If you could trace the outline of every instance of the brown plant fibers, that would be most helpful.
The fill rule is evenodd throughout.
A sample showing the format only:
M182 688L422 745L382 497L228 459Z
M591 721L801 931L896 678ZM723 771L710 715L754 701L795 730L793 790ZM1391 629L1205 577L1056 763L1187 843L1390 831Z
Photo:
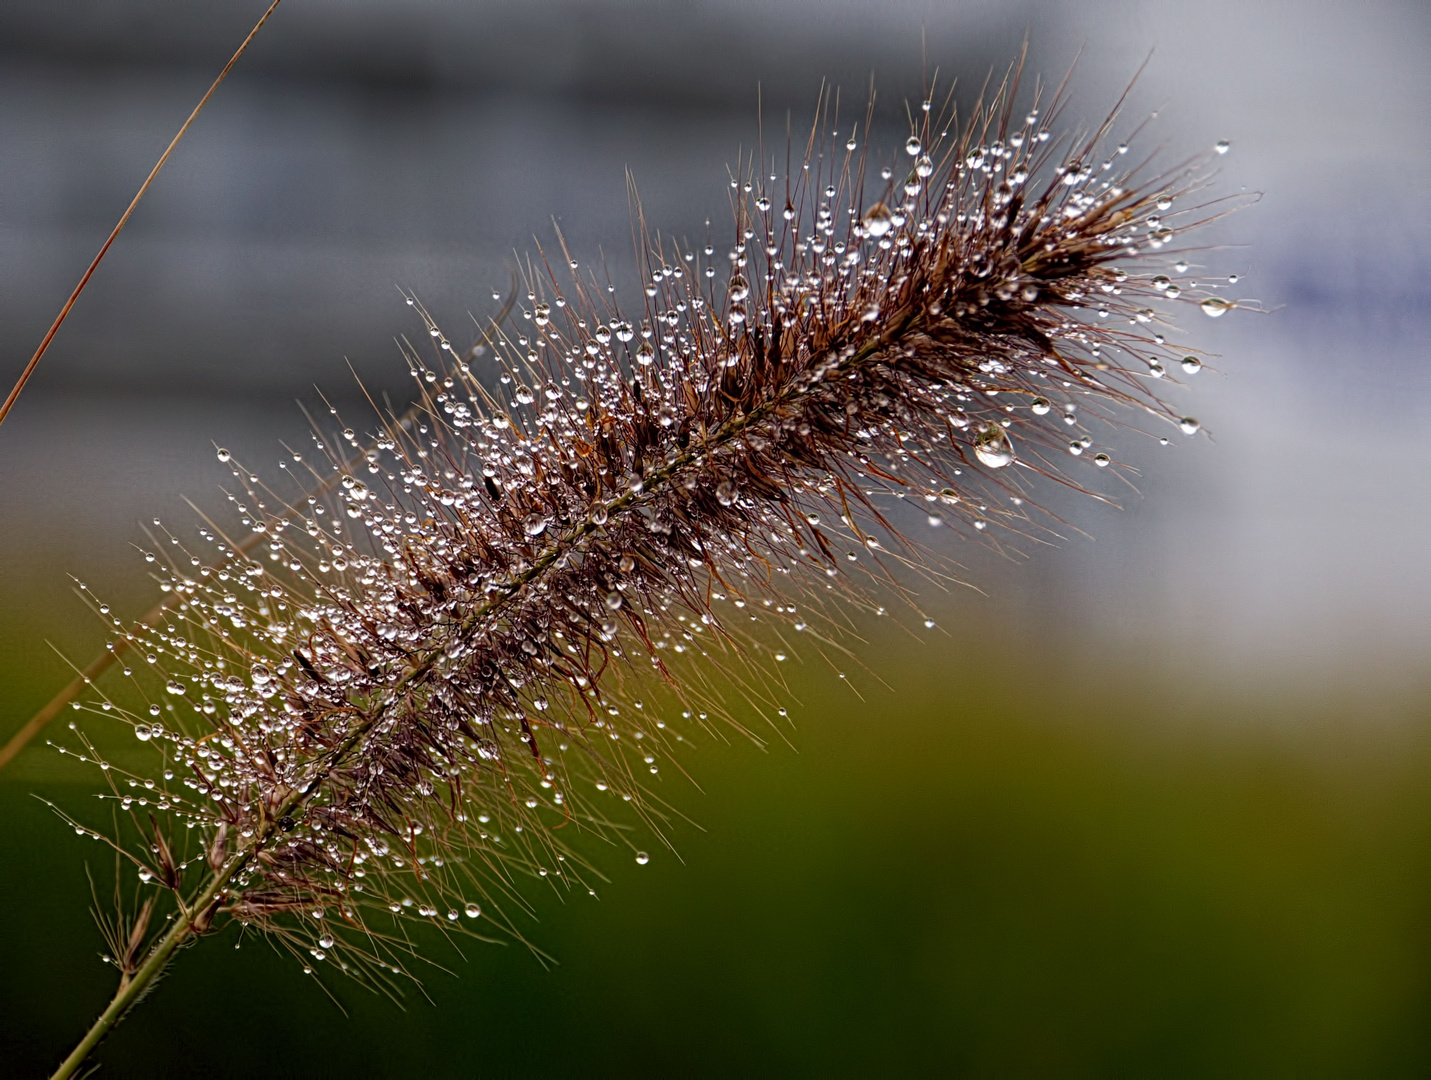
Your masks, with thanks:
M733 174L734 238L722 251L653 238L636 212L645 304L623 313L601 276L584 271L567 250L528 265L519 288L520 316L461 350L413 300L427 339L404 348L419 400L412 414L380 416L371 439L345 428L282 464L293 483L280 492L232 461L238 536L207 522L199 549L160 529L150 559L172 601L154 625L127 626L94 603L134 655L125 690L95 690L84 708L131 726L155 756L151 773L105 765L104 778L129 823L117 837L75 821L76 830L111 843L179 913L155 946L114 958L127 981L183 940L233 921L269 931L311 970L335 968L387 985L411 954L406 918L467 932L489 926L517 936L523 878L590 890L599 876L572 835L636 847L631 825L658 834L672 811L654 793L688 739L715 728L734 698L779 725L782 660L799 645L835 656L856 610L879 616L890 594L917 610L913 583L946 579L938 559L900 531L913 519L987 541L1050 530L1027 497L1041 482L1073 485L1126 468L1092 445L1088 420L1138 409L1191 431L1147 389L1173 357L1151 305L1229 306L1166 277L1183 233L1216 212L1191 204L1201 162L1161 176L1122 168L1127 148L1106 146L1116 114L1082 141L1049 134L1063 99L1016 110L1017 72L960 126L947 105L914 110L908 142L874 189L867 144L835 133L822 106L803 161L781 180L751 161ZM83 759L102 756L74 724Z

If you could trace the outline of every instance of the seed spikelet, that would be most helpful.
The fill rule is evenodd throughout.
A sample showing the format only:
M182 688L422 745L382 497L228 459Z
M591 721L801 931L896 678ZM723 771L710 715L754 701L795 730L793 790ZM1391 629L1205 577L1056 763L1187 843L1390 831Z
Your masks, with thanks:
M145 839L129 856L148 884L191 898L200 879L217 885L193 932L235 920L270 930L309 966L319 958L385 982L410 951L402 917L517 934L524 875L589 890L599 876L570 837L585 835L631 846L631 816L658 836L671 811L654 793L684 742L711 732L732 698L783 714L779 663L798 641L834 651L852 609L877 611L890 590L913 606L911 572L938 579L938 561L897 527L911 515L987 540L1041 529L1026 495L1043 478L1083 487L1076 471L1112 461L1092 452L1084 419L1106 405L1179 421L1147 388L1170 356L1151 305L1203 300L1161 274L1180 235L1215 211L1183 205L1201 185L1197 163L1167 178L1120 172L1125 147L1104 149L1113 118L1080 142L1052 138L1038 107L1014 112L1016 78L961 126L937 107L918 110L907 144L882 174L857 139L834 136L823 106L802 167L780 181L746 162L733 178L735 241L727 253L654 239L636 212L646 304L628 312L567 251L529 263L517 290L521 315L494 321L473 349L456 347L413 297L429 339L404 350L418 393L412 412L381 417L373 436L314 434L320 453L283 465L299 481L281 495L232 461L241 541L208 524L209 566L178 537L156 532L161 587L177 596L165 622L131 627L138 709L104 695L86 706L127 722L161 759L153 775L104 774ZM82 757L100 756L81 732Z

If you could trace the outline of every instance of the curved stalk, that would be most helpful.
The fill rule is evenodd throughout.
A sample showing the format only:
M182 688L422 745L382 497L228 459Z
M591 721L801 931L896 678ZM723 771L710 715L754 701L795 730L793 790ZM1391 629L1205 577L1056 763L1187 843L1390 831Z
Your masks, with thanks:
M193 931L195 921L207 911L234 875L248 861L248 855L232 859L232 865L212 875L209 881L149 953L144 962L132 977L123 980L111 1001L66 1059L52 1075L53 1080L65 1080L76 1075L88 1057L134 1005L138 1003L156 979L167 967L172 955Z

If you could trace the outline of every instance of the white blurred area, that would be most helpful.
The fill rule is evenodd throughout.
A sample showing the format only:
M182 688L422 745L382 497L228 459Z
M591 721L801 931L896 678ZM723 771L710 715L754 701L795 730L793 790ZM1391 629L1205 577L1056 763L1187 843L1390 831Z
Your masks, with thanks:
M1014 566L972 547L955 553L986 595L953 594L945 623L1004 618L1031 642L1062 642L1200 682L1373 693L1426 686L1431 634L1431 13L1423 3L822 3L810 2L446 4L348 0L283 8L151 192L0 437L0 619L13 626L47 596L45 619L73 604L61 571L121 576L115 588L140 611L143 566L125 548L148 518L189 519L178 494L218 505L215 441L265 467L306 428L292 398L311 400L314 381L353 400L344 357L377 386L403 391L394 337L415 327L394 286L414 288L450 328L495 309L514 251L549 242L553 215L585 262L630 260L626 169L636 178L650 222L695 237L728 215L726 165L755 138L757 86L782 146L785 110L808 111L825 73L837 78L857 113L871 72L886 103L887 142L902 134L895 99L919 91L925 61L968 85L1014 56L1027 30L1033 71L1057 83L1079 52L1068 119L1095 123L1149 55L1125 115L1159 114L1139 139L1174 161L1230 140L1216 192L1261 191L1260 202L1213 227L1189 277L1240 275L1232 291L1272 311L1207 320L1190 306L1170 338L1220 355L1175 398L1205 426L1199 438L1129 442L1125 458L1143 472L1122 510L1062 503L1085 532ZM115 4L73 34L52 5L19 2L0 16L0 376L12 379L143 174L261 5L227 4L221 20L161 19L166 3Z

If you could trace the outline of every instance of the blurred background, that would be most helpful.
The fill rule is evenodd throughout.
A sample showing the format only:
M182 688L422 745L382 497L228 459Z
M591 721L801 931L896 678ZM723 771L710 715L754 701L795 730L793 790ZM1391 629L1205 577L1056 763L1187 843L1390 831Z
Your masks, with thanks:
M631 274L628 169L653 225L696 238L728 216L726 168L758 135L806 126L823 79L859 114L874 79L881 145L896 146L928 73L972 91L1030 40L1030 69L1056 84L1077 58L1068 121L1095 124L1149 56L1125 116L1170 163L1229 139L1217 192L1262 192L1259 203L1210 228L1190 276L1239 276L1231 291L1274 312L1185 317L1171 338L1218 355L1175 399L1205 425L1198 439L1128 445L1140 493L1065 507L1084 534L1012 559L973 544L952 552L973 588L930 598L939 633L858 647L871 672L854 695L814 662L797 679L789 744L705 746L686 763L702 787L664 793L695 819L649 867L617 865L600 902L543 900L529 936L561 963L548 971L520 946L468 948L399 1009L347 985L325 992L261 945L198 947L103 1049L112 1076L876 1075L915 1070L967 1076L1421 1076L1431 1072L1431 523L1431 13L1422 2L1215 3L736 0L287 0L195 126L104 263L0 436L0 740L21 725L102 643L67 574L138 616L157 596L132 548L146 520L191 521L181 497L219 505L218 442L261 469L307 430L295 400L357 400L345 359L373 389L407 392L394 338L418 328L397 287L415 290L457 342L508 287L508 266L560 226L576 252ZM147 170L264 5L163 0L9 0L0 7L0 380L8 387ZM90 783L38 743L0 775L0 1059L14 1076L43 1072L71 1045L113 989L89 915L82 846L33 795L76 804Z

